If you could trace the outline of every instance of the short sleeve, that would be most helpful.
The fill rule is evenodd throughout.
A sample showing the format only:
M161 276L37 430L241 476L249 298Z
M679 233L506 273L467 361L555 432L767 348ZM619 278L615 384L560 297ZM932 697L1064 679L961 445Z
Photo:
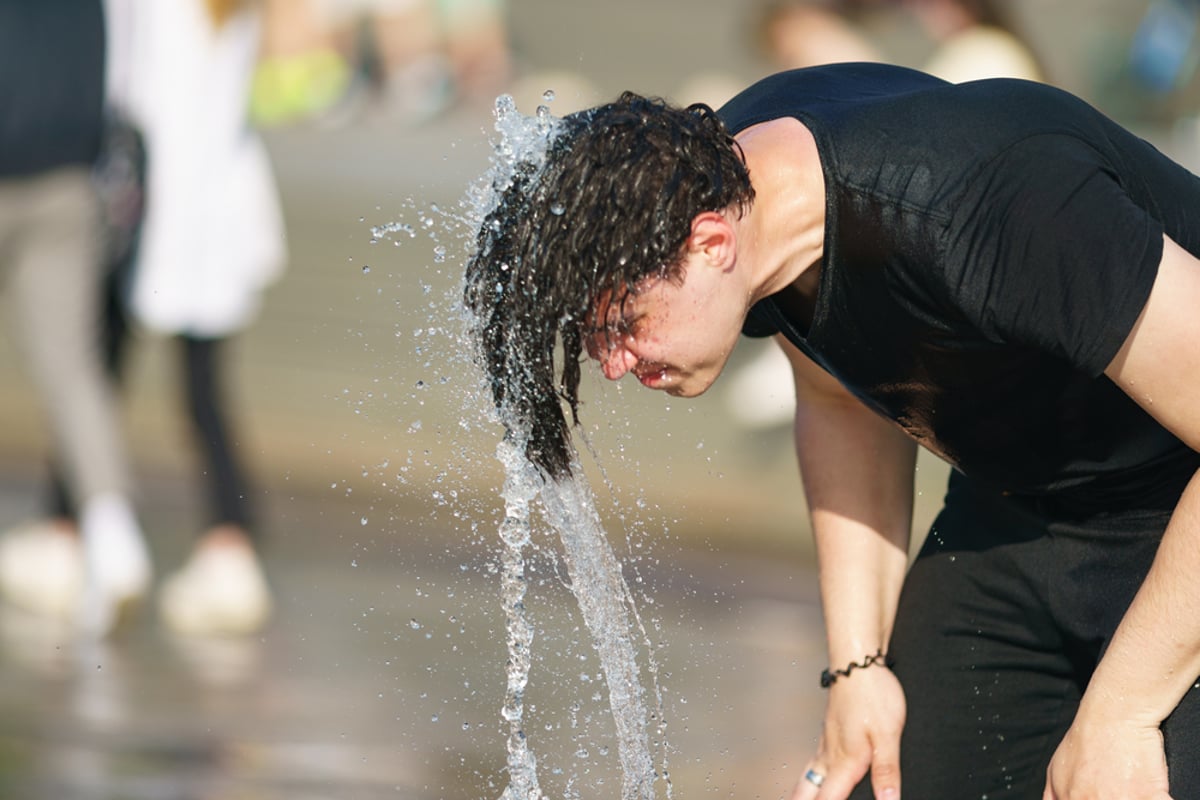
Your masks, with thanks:
M1061 357L1089 375L1099 376L1119 351L1148 298L1162 254L1162 225L1145 209L1138 206L1123 187L1119 172L1092 148L1071 136L1056 135L1028 138L987 164L971 181L947 229L946 285L952 300L989 340L1033 347Z

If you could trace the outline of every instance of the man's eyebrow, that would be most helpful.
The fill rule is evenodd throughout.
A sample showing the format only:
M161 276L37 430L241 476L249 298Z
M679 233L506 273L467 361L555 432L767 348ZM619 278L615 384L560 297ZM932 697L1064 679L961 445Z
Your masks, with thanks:
M604 332L611 332L628 329L636 318L636 315L620 315L615 318L602 324L596 324L586 325L583 330L585 335L589 335Z

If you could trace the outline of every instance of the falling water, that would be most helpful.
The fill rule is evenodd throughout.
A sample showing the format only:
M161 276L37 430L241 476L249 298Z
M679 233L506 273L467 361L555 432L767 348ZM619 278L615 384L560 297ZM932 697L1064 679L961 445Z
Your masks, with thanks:
M502 599L506 620L506 638L508 655L506 694L501 714L509 724L508 753L507 766L511 780L501 800L542 800L536 772L536 761L523 730L524 694L530 671L533 627L526 616L524 602L526 591L524 549L531 541L530 504L537 497L541 482L535 470L522 467L523 455L509 436L498 445L498 457L506 466L506 479L502 495L505 501L505 517L500 527L500 536L504 546L502 557Z
M623 778L622 800L653 800L656 775L649 734L647 699L641 684L637 652L638 638L646 639L617 558L607 540L589 488L582 479L548 480L522 456L523 450L510 434L499 444L498 455L507 473L504 487L505 515L499 531L504 547L502 558L502 595L506 619L508 656L506 695L502 715L509 725L508 766L511 781L501 800L542 800L536 774L536 762L523 728L524 693L530 672L533 627L526 615L524 601L526 589L524 551L531 541L530 508L538 499L546 521L559 533L572 590L599 656L609 691L609 702L614 719ZM662 719L656 698L653 719Z
M622 576L620 565L603 531L591 493L583 480L577 478L559 482L548 481L544 486L541 495L547 518L560 535L573 590L588 628L597 647L609 690L609 699L617 729L619 753L624 780L622 800L651 800L654 796L654 767L648 738L646 701L640 682L631 615L632 599Z
M660 771L670 797L670 784L665 764L657 771L650 741L650 722L656 722L661 735L663 723L657 685L652 696L654 714L650 715L637 655L639 642L649 645L619 563L605 535L591 491L585 481L577 477L559 481L549 480L523 456L522 432L511 427L497 450L507 476L502 493L506 512L499 531L504 548L502 558L502 588L508 653L506 694L501 714L508 724L507 764L510 781L500 800L544 800L537 779L537 763L524 727L524 699L531 666L534 629L526 614L525 552L532 535L531 509L538 507L561 540L571 586L598 655L608 688L623 779L621 800L653 800ZM496 129L500 136L494 147L491 172L468 194L471 218L483 220L521 161L539 163L555 133L556 119L541 105L535 118L519 114L511 97L501 97L496 105ZM652 661L647 667L652 681L656 675ZM576 462L574 475L582 473Z

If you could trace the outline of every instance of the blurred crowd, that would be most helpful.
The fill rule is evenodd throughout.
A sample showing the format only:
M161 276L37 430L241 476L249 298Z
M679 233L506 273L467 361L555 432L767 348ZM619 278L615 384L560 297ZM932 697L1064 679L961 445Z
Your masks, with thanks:
M504 0L264 0L262 12L265 26L261 64L256 75L252 98L253 119L265 124L313 120L344 124L368 114L404 124L426 122L460 99L492 99L505 88L511 72Z
M137 512L137 495L118 406L126 353L138 333L155 334L176 340L182 396L200 457L208 504L189 558L165 578L156 597L163 623L187 635L243 635L262 629L272 604L260 561L253 504L223 383L225 350L257 313L261 292L284 270L285 242L279 200L266 152L246 117L261 40L262 8L233 0L48 0L42 3L1 0L0 13L0 89L5 123L0 128L0 257L13 324L46 412L54 447L43 515L4 534L0 541L0 591L7 601L94 638L108 635L150 592L155 570Z
M288 256L276 178L258 130L265 125L346 124L370 118L409 126L426 122L459 101L495 96L507 83L510 70L502 0L18 0L0 0L0 264L10 323L39 396L53 445L40 514L0 534L0 595L5 603L90 639L110 636L153 593L162 624L175 634L205 637L247 636L263 630L274 606L262 561L261 520L230 397L228 352L258 313L264 291L283 274ZM182 409L193 432L198 490L205 499L192 550L160 582L138 509L139 495L123 425L120 394L133 344L148 335L173 340Z

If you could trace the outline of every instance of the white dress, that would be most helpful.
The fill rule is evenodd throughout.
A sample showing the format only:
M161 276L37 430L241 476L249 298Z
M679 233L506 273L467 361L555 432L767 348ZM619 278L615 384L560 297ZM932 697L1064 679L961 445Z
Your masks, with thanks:
M283 220L273 173L261 140L248 124L248 98L259 51L261 18L254 4L235 14L218 29L211 22L201 0L110 0L112 35L110 75L115 74L114 102L124 107L143 132L147 153L146 208L129 299L130 310L138 322L155 332L219 338L243 329L258 311L263 289L283 272L286 256Z

